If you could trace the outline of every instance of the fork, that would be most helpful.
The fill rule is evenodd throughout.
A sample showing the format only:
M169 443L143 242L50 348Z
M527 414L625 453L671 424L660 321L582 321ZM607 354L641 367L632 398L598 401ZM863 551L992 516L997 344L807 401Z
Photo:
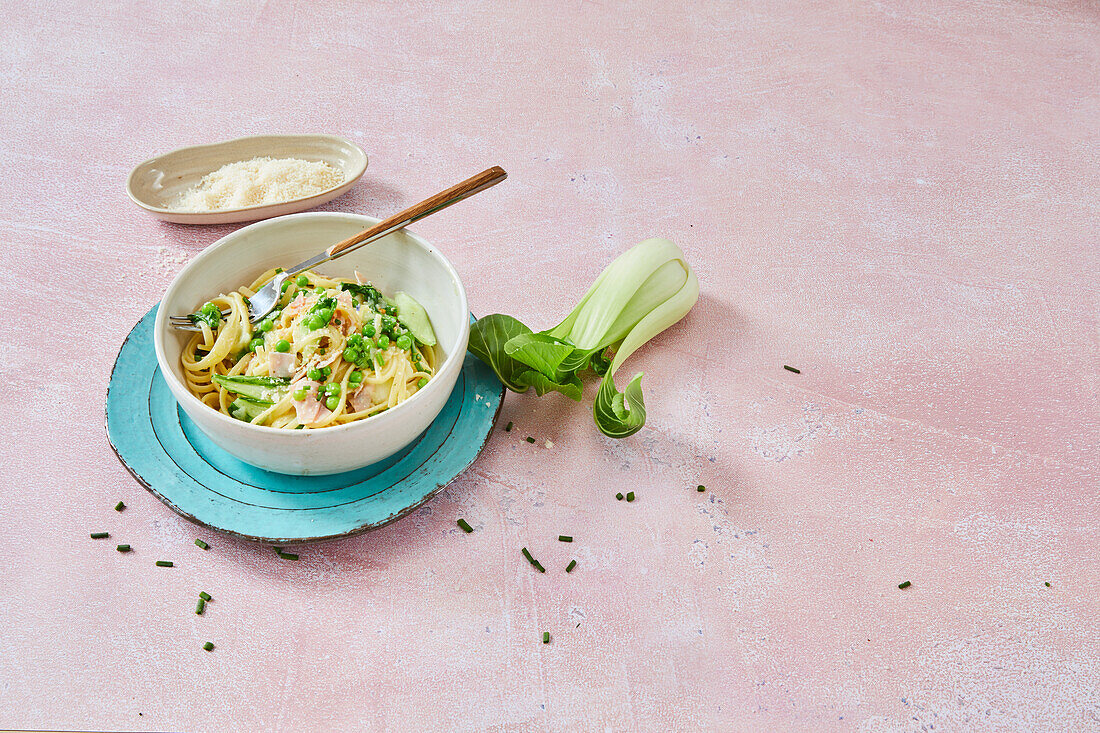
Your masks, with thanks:
M494 185L506 179L507 174L500 166L495 166L428 198L376 224L357 234L331 246L317 255L276 275L270 282L249 298L249 319L252 324L260 322L274 309L282 294L282 285L286 280L312 268L353 251ZM192 319L190 315L170 316L170 324L178 330L197 331L202 330ZM229 311L221 311L222 318L229 316Z

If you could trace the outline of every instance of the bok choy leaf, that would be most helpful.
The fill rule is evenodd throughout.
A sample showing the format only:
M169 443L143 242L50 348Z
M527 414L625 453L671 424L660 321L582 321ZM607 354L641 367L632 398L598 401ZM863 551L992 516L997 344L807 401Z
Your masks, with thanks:
M578 373L588 368L603 376L593 407L594 421L602 433L619 439L634 434L645 424L646 415L639 372L620 393L615 386L614 375L623 362L646 342L682 318L698 300L699 284L681 250L668 239L647 239L618 257L603 271L570 314L553 328L537 333L510 316L495 314L478 320L471 329L469 350L490 366L509 389L523 393L533 386L539 395L556 390L575 400L581 400L583 386ZM614 351L614 358L608 362L607 350Z
M513 337L532 333L529 328L517 320L507 315L493 314L477 320L471 328L468 345L468 350L492 368L506 387L518 393L526 392L530 385L522 383L519 379L520 374L530 369L528 365L520 363L505 352L505 344Z

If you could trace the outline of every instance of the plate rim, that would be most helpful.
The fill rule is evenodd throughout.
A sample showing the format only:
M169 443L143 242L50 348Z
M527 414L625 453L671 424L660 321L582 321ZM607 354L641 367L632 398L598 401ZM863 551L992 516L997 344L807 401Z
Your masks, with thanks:
M112 438L108 423L108 405L115 374L123 350L145 318L159 307L159 301L136 322L121 343L110 371L104 404L104 430L108 443L117 459L138 484L142 486L176 514L190 522L216 532L247 541L277 545L293 545L333 541L352 537L382 528L403 518L425 504L467 471L485 450L504 404L507 390L504 384L500 383L500 398L492 417L489 430L481 437L476 453L450 479L438 484L418 501L380 520L341 533L302 538L282 538L262 537L239 532L206 523L179 507L155 488L130 465L122 455ZM159 370L159 364L154 368L154 373Z

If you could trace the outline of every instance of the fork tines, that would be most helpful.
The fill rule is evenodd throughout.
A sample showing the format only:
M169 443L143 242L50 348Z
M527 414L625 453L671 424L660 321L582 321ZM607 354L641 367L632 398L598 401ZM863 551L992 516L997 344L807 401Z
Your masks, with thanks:
M181 323L193 323L189 315L184 315L182 316L171 316L169 317L171 321ZM226 318L232 313L228 309L219 311L222 318Z

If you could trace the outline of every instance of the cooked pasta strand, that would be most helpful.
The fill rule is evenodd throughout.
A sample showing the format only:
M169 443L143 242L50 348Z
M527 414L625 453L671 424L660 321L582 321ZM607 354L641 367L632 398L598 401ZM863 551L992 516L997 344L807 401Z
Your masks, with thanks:
M362 420L402 403L420 390L420 380L433 378L438 362L437 350L416 341L398 319L394 304L368 285L362 287L355 280L325 277L309 272L288 281L275 313L267 321L254 327L249 322L247 300L276 275L276 269L269 269L247 286L212 299L210 305L229 314L218 318L216 329L199 319L200 330L188 339L180 359L187 388L207 405L223 413L259 425L288 429L315 429ZM248 390L231 380L249 377L267 378L266 387L251 386Z

